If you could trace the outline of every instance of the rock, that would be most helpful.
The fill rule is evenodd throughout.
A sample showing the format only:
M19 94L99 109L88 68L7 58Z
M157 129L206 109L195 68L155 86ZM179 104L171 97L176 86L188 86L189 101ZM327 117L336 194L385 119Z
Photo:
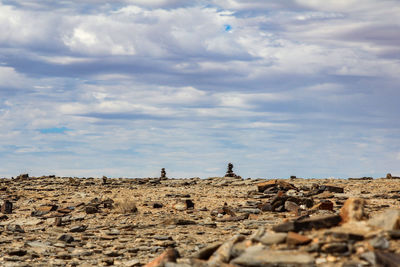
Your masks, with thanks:
M310 243L312 240L306 236L298 234L293 232L289 232L286 239L286 243L289 245L304 245Z
M220 246L212 255L209 259L207 264L211 267L215 267L220 266L224 263L228 263L231 257L232 247L233 249L234 244L235 244L244 240L245 238L244 236L240 235L235 235L235 236L231 238L231 239Z
M387 231L394 230L399 230L400 228L400 210L394 209L390 209L380 214L375 216L368 221L369 225L377 227Z
M246 219L249 218L249 214L248 213L238 216L233 216L226 218L217 219L216 221L221 222L232 222L241 221Z
M281 233L267 232L259 238L254 238L254 241L260 242L263 244L268 246L269 245L280 244L285 242L288 235L289 234L283 233Z
M332 185L323 185L319 187L320 190L325 191L336 193L344 193L344 188Z
M176 249L172 248L167 248L165 251L152 261L146 264L144 267L162 267L168 262L176 262L176 261L180 256L179 252Z
M153 203L152 207L158 209L158 208L162 208L163 206L163 204L161 203L155 202L157 203Z
M400 255L398 254L391 253L387 252L376 251L375 253L377 260L377 262L378 266L393 267L398 267L400 262Z
M13 206L12 202L8 201L10 200L5 200L1 206L1 212L4 214L11 214L12 212Z
M259 192L263 192L267 189L273 187L275 187L286 191L292 189L296 189L296 187L294 185L284 181L275 179L276 180L265 181L267 182L258 183L257 186Z
M294 202L290 201L285 201L285 202L284 206L286 210L291 212L295 212L295 214L299 214L300 210L301 210L299 206L299 205Z
M13 249L7 252L7 254L11 256L20 256L18 257L25 256L27 253L27 251L23 249Z
M204 248L200 250L196 253L193 256L193 258L204 260L208 260L211 256L222 244L223 243L218 243L211 245Z
M345 201L345 202L343 206L340 210L340 215L342 219L342 222L345 223L351 221L359 221L365 219L367 219L368 216L365 210L365 206L366 202L364 199L354 198L350 198Z
M86 231L87 227L86 225L81 225L73 227L68 231L73 232L82 232Z
M275 225L272 229L276 232L290 232L288 231L298 232L304 230L316 229L329 228L335 226L336 226L340 223L341 219L342 218L338 215L328 215L324 216L318 216L310 218L294 221L286 222L281 224Z
M28 179L29 178L29 174L21 174L17 176L16 179Z
M369 243L373 248L378 249L384 250L389 248L390 244L388 240L383 236L377 236L373 238L369 241Z
M347 252L348 250L348 244L344 242L331 242L333 243L328 243L322 246L321 251L327 253L332 253L330 254L336 253L334 254L338 253L338 254Z
M195 205L192 200L188 199L186 199L182 200L176 201L178 202L174 204L173 207L175 210L182 211L192 209L194 209L194 205Z
M58 237L58 240L68 243L70 243L74 241L74 238L70 235L66 234L62 234L62 235Z
M312 207L311 210L326 210L333 211L334 204L332 204L334 203L328 200L324 200L317 204Z
M93 205L89 205L85 207L85 212L88 214L93 214L98 212L99 210L97 206Z
M20 225L16 224L9 224L6 226L6 230L11 232L24 233L25 233L24 229L22 229L22 227Z
M280 266L303 267L314 266L314 257L309 254L296 251L279 251L269 250L261 246L249 247L243 254L231 261L232 264L242 266Z
M62 226L62 224L63 222L61 217L56 217L54 223L55 226Z

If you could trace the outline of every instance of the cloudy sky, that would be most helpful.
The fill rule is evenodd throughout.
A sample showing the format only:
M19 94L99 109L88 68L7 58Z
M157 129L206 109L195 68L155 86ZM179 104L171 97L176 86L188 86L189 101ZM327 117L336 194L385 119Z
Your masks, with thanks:
M35 176L51 174L63 176L156 177L163 166L170 177L207 177L224 175L228 162L233 162L236 173L245 177L346 177L400 175L400 2L396 0L283 0L277 1L255 0L96 0L72 1L0 0L0 176L10 177L27 172Z

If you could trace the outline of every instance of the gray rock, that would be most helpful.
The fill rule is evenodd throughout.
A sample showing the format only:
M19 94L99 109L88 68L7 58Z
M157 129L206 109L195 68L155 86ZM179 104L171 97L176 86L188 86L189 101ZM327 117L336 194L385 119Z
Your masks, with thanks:
M241 266L264 266L262 267L282 266L303 267L314 266L314 257L309 254L296 251L279 251L269 250L262 246L254 246L247 249L243 254L231 261L231 263Z
M276 233L268 232L270 233L265 233L258 241L265 245L270 245L283 243L285 242L287 237L287 233Z
M400 210L390 209L370 219L368 222L369 225L377 227L387 231L400 229Z
M388 240L383 236L377 236L375 237L369 241L370 245L376 249L380 249L384 250L389 248L390 244Z

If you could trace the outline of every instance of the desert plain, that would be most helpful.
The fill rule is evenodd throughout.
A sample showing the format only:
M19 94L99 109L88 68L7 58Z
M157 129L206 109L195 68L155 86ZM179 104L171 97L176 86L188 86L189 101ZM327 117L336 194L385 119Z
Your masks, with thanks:
M293 178L289 179L256 179L236 177L188 178L184 179L164 178L79 178L48 176L35 177L21 175L15 178L0 178L1 211L0 216L0 266L165 266L174 267L209 266L400 266L400 180L390 176L382 178L320 179Z

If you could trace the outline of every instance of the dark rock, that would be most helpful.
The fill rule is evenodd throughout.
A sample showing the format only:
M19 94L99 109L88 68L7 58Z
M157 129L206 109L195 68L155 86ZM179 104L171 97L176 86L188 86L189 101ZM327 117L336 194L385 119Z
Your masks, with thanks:
M200 250L192 256L195 258L203 260L208 260L211 256L222 244L223 243L216 243L218 244L211 245L204 248Z
M318 188L323 191L327 191L335 193L344 193L344 188L336 186L330 185L323 185Z
M20 225L16 224L9 224L6 226L6 230L11 232L24 233L26 232L24 230Z
M323 216L313 217L296 221L284 222L286 223L279 224L273 227L273 230L277 232L290 232L288 231L298 232L304 230L306 230L328 228L335 226L337 226L341 221L341 217L338 215L326 215L328 216Z
M89 205L85 207L85 212L88 214L93 214L98 212L99 210L97 206L93 205Z
M61 217L56 217L54 223L55 226L62 226L62 224L63 222Z
M398 254L391 253L387 252L376 251L375 253L377 260L377 264L379 264L379 266L392 267L398 267L400 262L400 255Z
M70 243L74 241L74 238L70 235L66 234L62 234L62 235L58 237L58 240L68 243Z
M348 244L343 242L334 242L332 243L328 243L322 246L321 251L322 249L322 252L333 254L339 254L347 252L349 248L348 249Z
M162 208L163 206L163 204L161 203L153 203L153 208Z
M8 251L8 253L7 254L11 256L25 256L27 253L27 251L22 249L16 249Z
M5 200L1 206L1 212L4 214L11 214L12 212L13 206L12 202L8 201L10 200Z
M73 232L82 232L86 231L87 227L86 225L81 225L73 227L68 231Z

